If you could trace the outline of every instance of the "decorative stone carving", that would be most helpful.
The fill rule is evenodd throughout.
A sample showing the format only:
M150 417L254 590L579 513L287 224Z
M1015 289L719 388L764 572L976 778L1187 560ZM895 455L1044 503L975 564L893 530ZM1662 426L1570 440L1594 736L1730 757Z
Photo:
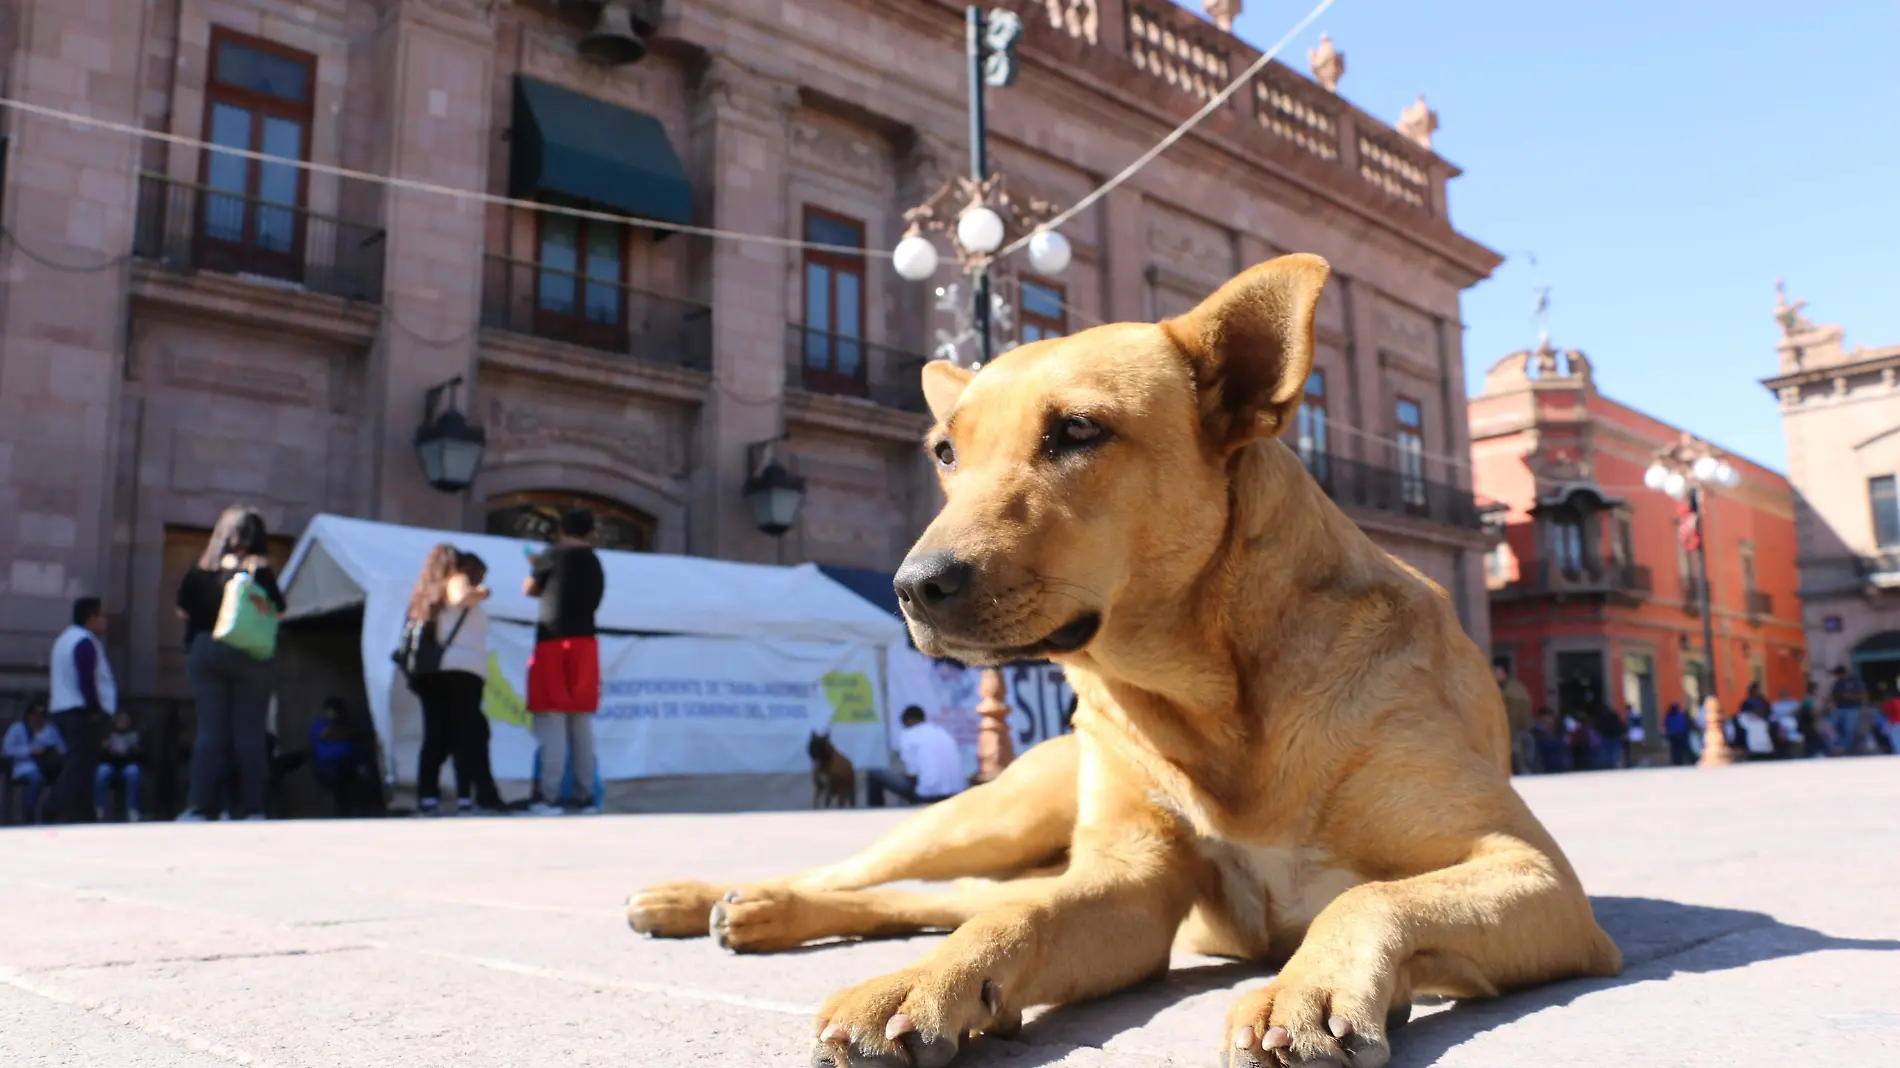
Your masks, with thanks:
M775 124L783 121L790 110L799 104L799 94L795 84L753 69L727 56L715 54L708 58L701 74L698 87L701 105L721 114L737 114Z
M1337 50L1329 35L1323 32L1318 46L1307 51L1310 69L1315 79L1328 91L1336 93L1338 84L1345 70L1345 55Z
M492 461L497 463L518 461L547 451L575 451L603 468L638 470L680 477L683 468L684 450L673 427L660 425L658 418L642 418L639 409L623 405L590 413L584 406L556 404L550 408L534 401L490 396L486 424Z
M1013 742L1008 722L1010 708L1007 702L1007 687L1001 671L992 667L983 671L979 685L980 699L975 710L980 719L978 729L977 752L978 769L972 781L978 783L994 780L1013 760Z
M1243 0L1202 0L1203 10L1220 30L1231 32L1234 20L1243 12Z
M1099 44L1099 9L1098 0L1044 0L1051 26L1074 38L1082 39L1091 45Z
M1439 127L1438 114L1427 105L1424 95L1421 93L1413 104L1404 109L1395 127L1398 132L1421 147L1430 150L1432 146L1432 135Z
M1816 329L1815 324L1799 313L1807 305L1805 299L1798 299L1790 304L1786 296L1784 280L1779 278L1775 282L1776 298L1775 317L1781 328L1784 338L1792 340L1800 335L1811 333Z
M881 189L887 186L891 155L886 147L873 144L832 122L794 118L791 128L791 145L794 158L800 162Z

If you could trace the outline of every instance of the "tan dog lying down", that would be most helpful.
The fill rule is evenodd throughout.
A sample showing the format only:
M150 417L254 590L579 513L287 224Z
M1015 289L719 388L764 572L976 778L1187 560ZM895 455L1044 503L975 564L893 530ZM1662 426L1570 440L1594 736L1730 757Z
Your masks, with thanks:
M948 501L896 574L899 597L920 650L981 665L1045 656L1061 663L1079 698L1074 735L1033 748L998 779L917 814L853 859L801 875L738 887L676 882L637 892L627 906L633 928L654 935L711 934L731 951L773 951L829 936L876 937L955 929L912 967L831 995L817 1019L814 1064L943 1066L969 1034L1013 1029L1026 1008L1111 994L1165 971L1171 947L1280 964L1277 977L1233 1005L1219 1043L1234 1064L1382 1064L1416 994L1475 997L1566 977L1615 975L1622 963L1560 849L1510 786L1505 712L1486 659L1463 632L1442 590L1375 546L1324 494L1278 437L1295 415L1312 360L1314 312L1329 269L1318 257L1294 254L1249 269L1188 314L1157 325L1113 324L1015 349L975 374L935 361L924 369L924 389L937 422L928 442ZM895 880L998 876L923 893L866 889Z

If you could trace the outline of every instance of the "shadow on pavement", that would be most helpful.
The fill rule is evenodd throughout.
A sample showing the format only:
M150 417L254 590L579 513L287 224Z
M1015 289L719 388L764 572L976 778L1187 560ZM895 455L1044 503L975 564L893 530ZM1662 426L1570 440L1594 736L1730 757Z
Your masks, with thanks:
M1585 994L1630 984L1666 980L1676 975L1718 972L1785 957L1831 950L1900 951L1900 941L1835 938L1807 928L1782 923L1763 913L1642 898L1592 897L1596 917L1624 952L1625 971L1615 979L1562 982L1489 1001L1462 1002L1443 1012L1418 1018L1394 1036L1391 1068L1419 1068L1436 1063L1445 1053L1475 1036L1543 1010L1566 1005ZM1175 970L1167 978L1106 999L1051 1010L1026 1025L1018 1042L979 1042L969 1064L1035 1068L1058 1061L1080 1046L1100 1048L1120 1035L1137 1030L1188 997L1230 988L1237 993L1269 978L1271 973L1251 963L1227 963ZM1209 1031L1206 1064L1212 1068L1219 1036ZM1129 1050L1127 1055L1141 1060L1148 1052Z

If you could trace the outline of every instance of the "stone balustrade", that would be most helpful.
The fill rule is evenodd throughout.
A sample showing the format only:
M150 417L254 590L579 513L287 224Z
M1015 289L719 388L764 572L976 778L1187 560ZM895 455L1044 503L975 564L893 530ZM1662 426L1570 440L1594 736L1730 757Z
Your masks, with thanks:
M1006 0L1000 5L1018 10L1027 26L1025 48L1086 69L1182 119L1218 94L1234 76L1257 60L1261 52L1169 0ZM1315 177L1331 172L1380 198L1441 219L1446 216L1444 186L1458 169L1394 129L1276 59L1267 65L1252 86L1232 96L1226 106L1206 121L1210 132L1230 134L1245 144L1259 146L1299 167L1316 166Z

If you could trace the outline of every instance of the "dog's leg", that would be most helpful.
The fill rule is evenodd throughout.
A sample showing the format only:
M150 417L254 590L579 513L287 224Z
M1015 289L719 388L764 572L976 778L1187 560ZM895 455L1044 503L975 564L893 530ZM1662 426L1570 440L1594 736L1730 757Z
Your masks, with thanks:
M1545 834L1534 833L1480 837L1464 862L1412 878L1361 885L1338 897L1316 917L1298 949L1270 985L1243 997L1229 1012L1223 1049L1232 1053L1232 1065L1346 1065L1350 1068L1377 1068L1389 1060L1388 1027L1404 1023L1414 993L1486 998L1506 990L1567 977L1615 975L1621 968L1620 951L1596 923L1577 878Z
M793 876L743 886L687 881L660 884L635 893L627 903L627 920L636 932L663 937L697 937L708 933L711 908L733 889L857 890L902 880L943 880L969 876L1002 876L1050 862L1068 846L1076 811L1077 748L1074 736L1058 736L1031 748L993 781L926 808L888 831L868 848L843 862Z
M1073 866L1062 876L967 888L934 902L948 920L953 904L974 913L916 965L834 994L819 1011L813 1064L850 1068L896 1065L942 1068L968 1033L1013 1031L1027 1007L1071 1002L1119 991L1165 970L1174 933L1195 898L1197 862L1175 820L1150 806L1143 790L1117 796L1106 790L1089 802L1090 824L1076 828Z
M893 938L929 931L953 930L976 915L1034 892L1033 885L1063 873L1063 865L1025 873L1020 881L996 882L970 879L945 890L911 891L880 889L846 890L810 890L780 884L731 889L711 908L710 930L716 944L733 952L770 952L790 949L824 938Z

